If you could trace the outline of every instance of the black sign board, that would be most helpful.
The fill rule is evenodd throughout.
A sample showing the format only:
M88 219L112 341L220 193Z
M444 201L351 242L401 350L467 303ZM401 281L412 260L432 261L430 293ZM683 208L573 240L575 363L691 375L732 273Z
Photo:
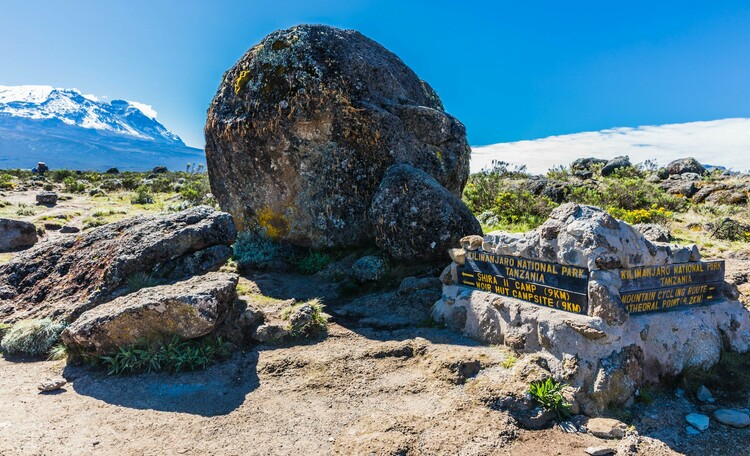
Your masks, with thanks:
M563 265L537 260L532 260L514 256L501 255L476 251L466 251L466 264L467 269L487 274L494 275L523 282L528 282L566 290L576 293L587 294L588 290L588 270L580 267Z
M459 283L498 294L519 299L543 306L580 314L586 314L588 305L588 270L583 268L511 256L500 255L476 251L467 251L465 266L458 268Z
M722 294L725 269L724 261L711 261L709 262L694 262L659 266L625 269L619 271L622 284L620 291L621 301L626 312L635 314L671 310L692 306L710 303L720 299Z

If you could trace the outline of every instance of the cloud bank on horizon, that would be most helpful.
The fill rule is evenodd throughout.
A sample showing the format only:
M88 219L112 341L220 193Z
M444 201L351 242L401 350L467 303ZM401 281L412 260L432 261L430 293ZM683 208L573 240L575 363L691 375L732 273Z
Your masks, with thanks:
M616 128L598 131L555 136L539 139L472 147L471 172L478 172L490 166L494 159L517 165L526 165L529 171L536 174L542 174L552 167L559 165L568 165L578 157L594 157L608 159L627 154L634 164L654 158L662 166L675 159L694 156L701 163L724 167L738 171L750 171L750 118L730 118L718 120L649 126Z

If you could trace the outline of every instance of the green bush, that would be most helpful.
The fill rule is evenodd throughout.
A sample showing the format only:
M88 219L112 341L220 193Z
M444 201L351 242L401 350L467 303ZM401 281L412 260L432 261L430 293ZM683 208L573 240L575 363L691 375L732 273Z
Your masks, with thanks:
M241 268L252 267L275 259L280 256L281 249L279 245L266 236L263 230L259 230L244 231L238 234L235 244L233 246L233 255L238 264Z
M0 344L0 349L9 354L24 354L37 356L47 354L50 350L59 340L60 334L66 325L64 322L56 322L48 318L20 321L12 326L4 335Z
M331 257L327 253L310 251L309 254L297 261L296 265L300 272L304 274L314 274L325 268L331 261Z
M140 341L136 344L120 348L116 353L98 357L97 361L103 364L108 370L108 375L116 375L133 374L141 372L163 371L176 372L204 369L217 362L228 357L231 353L231 345L219 337L209 336L197 339L187 340L180 340L178 336L174 336L165 343L160 341L154 342Z
M59 183L63 182L66 178L72 178L76 176L76 172L71 170L63 169L58 170L53 170L48 172L47 175L52 181Z
M67 177L63 181L64 187L66 192L73 193L84 193L86 190L86 184L71 176Z
M160 177L155 180L151 186L153 191L157 193L170 193L172 190L172 181L168 177L164 176L165 177Z
M150 204L154 203L154 198L149 188L145 185L140 185L136 190L134 195L131 196L131 204L139 204L141 205L146 204Z
M641 175L642 172L634 168L619 168L612 175L601 179L596 188L581 186L573 188L568 196L569 201L606 208L613 208L629 210L649 209L655 205L670 211L684 211L687 207L687 201L683 198L667 194L664 190L651 183L645 181Z
M563 396L562 391L567 385L555 381L550 377L545 380L532 382L529 387L528 392L535 401L546 410L556 413L558 421L561 421L571 415L571 406Z
M210 194L211 192L207 173L201 173L203 174L191 175L188 180L180 191L182 198L189 203L193 205L210 204Z

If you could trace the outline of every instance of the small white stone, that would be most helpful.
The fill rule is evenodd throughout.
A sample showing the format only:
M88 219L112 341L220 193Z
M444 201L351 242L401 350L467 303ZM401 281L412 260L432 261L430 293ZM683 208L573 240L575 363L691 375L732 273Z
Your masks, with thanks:
M696 394L696 397L699 401L708 403L712 403L715 401L710 391L703 385L701 385L698 390Z
M686 430L687 434L692 435L696 435L700 434L700 431L691 426L686 426Z
M741 411L728 409L719 409L714 412L714 418L721 423L733 427L742 428L750 426L750 415L747 414Z
M686 416L686 421L695 428L700 431L708 430L709 425L709 417L705 415L694 413L692 413Z
M592 456L603 456L613 454L616 452L616 449L609 447L587 447L584 451L588 454Z

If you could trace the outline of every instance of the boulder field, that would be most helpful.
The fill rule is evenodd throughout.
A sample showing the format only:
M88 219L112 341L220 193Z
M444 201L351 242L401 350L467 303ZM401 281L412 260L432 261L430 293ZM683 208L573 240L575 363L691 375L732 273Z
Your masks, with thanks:
M302 25L268 35L227 71L209 108L205 130L207 162L212 191L223 210L231 213L240 230L259 229L275 240L313 249L353 247L376 244L394 257L418 256L424 259L442 258L445 244L457 242L463 235L476 233L480 226L459 199L468 177L470 152L463 124L446 112L436 92L397 57L381 45L355 31L319 25ZM461 215L431 227L436 246L421 240L409 245L412 218L433 219L432 210L446 204ZM430 189L416 205L414 193L398 179L385 178L394 174L419 176L415 185ZM419 212L392 217L387 214L404 211ZM392 242L401 235L405 242Z

